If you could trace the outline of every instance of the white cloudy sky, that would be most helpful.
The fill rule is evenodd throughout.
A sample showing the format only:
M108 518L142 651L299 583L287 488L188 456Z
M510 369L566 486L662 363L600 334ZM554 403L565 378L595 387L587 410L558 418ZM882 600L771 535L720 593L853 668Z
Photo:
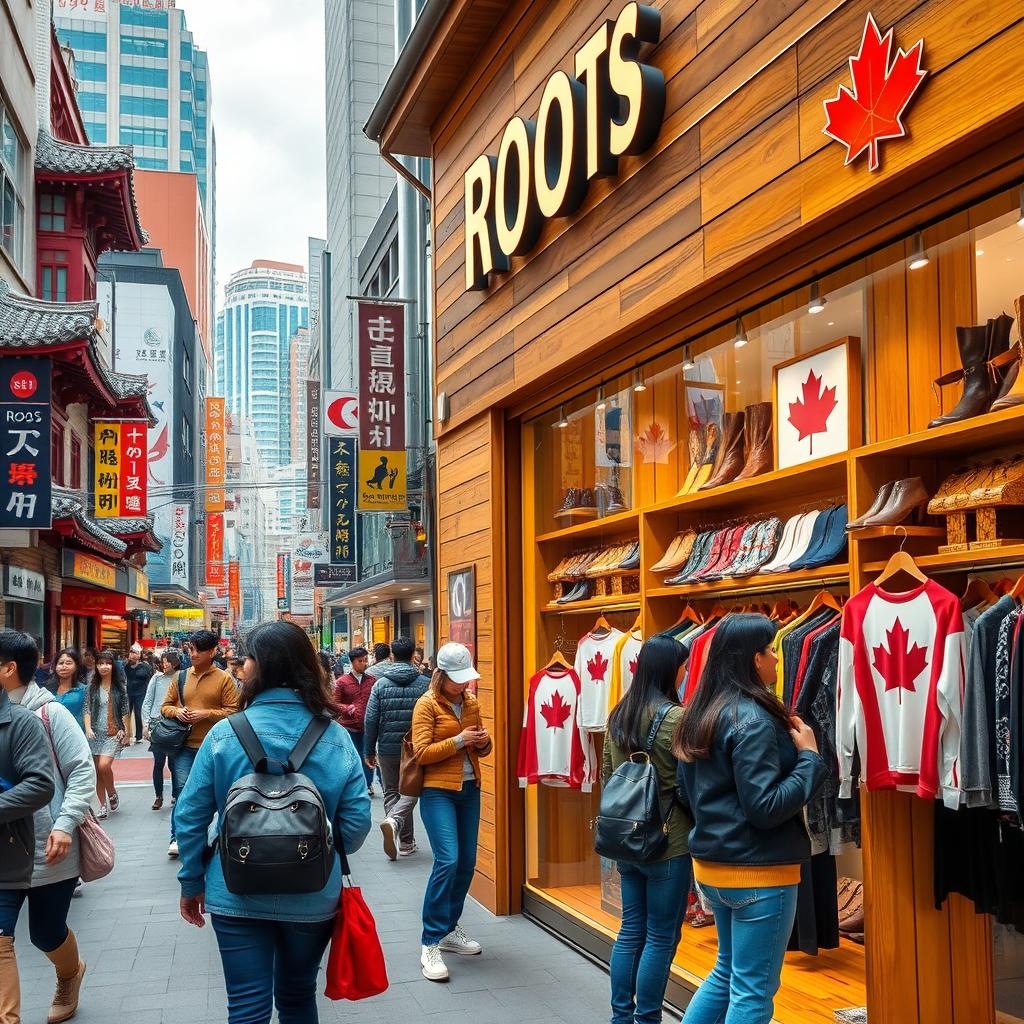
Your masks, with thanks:
M325 226L324 16L322 0L245 0L178 0L197 45L209 52L217 147L217 271L219 295L230 274L260 257L305 265L308 235L323 237Z

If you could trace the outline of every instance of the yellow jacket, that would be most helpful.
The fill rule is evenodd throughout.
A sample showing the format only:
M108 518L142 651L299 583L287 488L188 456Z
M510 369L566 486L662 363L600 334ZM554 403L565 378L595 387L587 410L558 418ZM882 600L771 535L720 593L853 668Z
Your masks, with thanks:
M469 756L478 785L481 779L479 758L490 753L492 746L490 741L484 750L458 748L455 738L465 729L481 727L482 723L479 705L475 697L467 691L463 694L461 720L455 713L450 703L442 696L436 696L429 690L417 700L412 719L412 742L416 760L424 769L423 786L457 791L462 790L464 757Z

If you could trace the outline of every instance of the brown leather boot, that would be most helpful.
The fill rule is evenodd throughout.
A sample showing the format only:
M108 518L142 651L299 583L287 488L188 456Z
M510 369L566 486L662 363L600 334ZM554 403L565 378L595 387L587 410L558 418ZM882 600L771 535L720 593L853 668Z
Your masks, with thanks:
M866 520L881 512L890 498L892 490L897 481L891 481L882 485L869 509L862 515L848 522L846 530L851 532L864 526Z
M770 402L750 404L745 411L745 464L735 479L740 480L756 476L774 469L772 406Z
M733 414L726 413L719 448L718 458L709 479L698 489L705 490L733 481L743 465L744 411Z
M80 961L77 941L73 932L69 928L67 937L62 945L45 956L54 964L57 977L56 990L48 1014L47 1024L59 1024L72 1018L78 1010L80 988L86 972L86 965Z
M994 321L990 320L984 325L956 328L957 339L962 368L937 378L935 384L939 387L963 380L963 394L953 410L934 419L927 426L931 428L964 420L988 411L993 395L992 379L988 366L990 346Z
M994 412L1024 404L1024 375L1021 371L1024 358L1024 308L1024 295L1015 300L1015 308L1018 338L1017 343L996 360L1008 365L1002 389L989 410Z
M20 1005L20 984L13 937L4 936L0 938L0 1024L21 1024Z
M900 524L916 509L922 509L927 506L929 495L920 476L901 480L894 484L887 503L878 513L865 519L862 524L863 528Z

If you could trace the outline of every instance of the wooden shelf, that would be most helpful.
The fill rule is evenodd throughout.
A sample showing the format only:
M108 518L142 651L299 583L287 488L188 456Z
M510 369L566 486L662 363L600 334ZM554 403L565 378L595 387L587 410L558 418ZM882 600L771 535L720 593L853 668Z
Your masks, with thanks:
M546 614L560 614L582 612L607 612L639 610L642 596L638 593L630 595L617 595L592 598L560 605L552 603L545 605L540 611Z
M756 574L748 577L728 578L712 582L648 588L644 596L651 597L713 598L717 597L816 588L830 584L849 584L849 563L838 563L817 568L777 574Z
M1008 569L1024 567L1024 543L997 548L915 556L915 560L921 570L930 575L946 572L962 572L974 569L999 569L1004 566ZM864 572L869 577L882 571L887 563L883 560L864 564Z
M582 537L600 536L607 533L621 534L628 531L630 527L637 527L639 520L639 513L635 510L628 510L624 512L579 523L536 536L536 542L557 541Z
M907 538L935 538L945 540L948 531L943 527L938 527L906 525L893 526L880 526L854 530L848 532L848 536L861 541L892 537Z

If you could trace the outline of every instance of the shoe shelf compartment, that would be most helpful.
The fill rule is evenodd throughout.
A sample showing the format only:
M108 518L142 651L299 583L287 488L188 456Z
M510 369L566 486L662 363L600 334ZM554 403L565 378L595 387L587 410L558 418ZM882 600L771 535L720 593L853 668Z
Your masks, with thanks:
M535 540L539 543L566 541L571 541L578 538L599 540L603 537L631 533L635 535L639 514L635 509L604 517L585 521L537 536Z
M641 594L632 594L627 598L605 597L595 597L580 601L570 602L563 605L549 603L541 608L542 613L549 614L583 613L587 612L594 613L639 610L641 603Z
M653 598L680 598L689 600L710 599L738 596L776 593L786 591L815 589L822 587L841 585L846 587L849 582L849 563L837 563L811 569L784 573L758 574L745 577L725 578L716 581L675 586L658 586L647 589L646 596Z
M959 572L985 571L1018 569L1024 565L1024 543L997 548L914 556L915 560L922 571L930 575ZM885 565L885 560L864 563L864 571L868 576L881 572Z

